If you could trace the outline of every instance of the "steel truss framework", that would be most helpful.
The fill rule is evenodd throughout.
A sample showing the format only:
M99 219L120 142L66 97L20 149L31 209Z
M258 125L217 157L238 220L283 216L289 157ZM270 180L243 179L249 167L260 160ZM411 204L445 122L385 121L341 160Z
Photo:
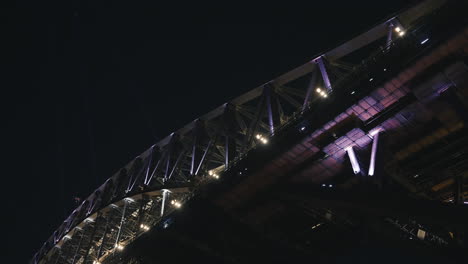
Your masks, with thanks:
M87 198L64 222L43 245L31 263L101 263L108 259L118 257L120 250L146 231L153 227L192 196L198 188L214 180L244 157L251 149L267 142L294 124L299 124L303 116L313 110L325 97L348 93L347 86L350 81L355 82L357 77L369 80L367 73L387 54L399 49L410 49L405 53L401 51L402 62L417 53L422 51L419 45L421 36L419 32L422 18L430 16L434 10L444 4L444 0L429 0L386 20L360 35L334 49L319 55L309 62L285 74L226 103L185 126L154 145L117 172ZM369 47L376 43L382 43L377 52ZM363 58L367 59L359 65L343 61L350 60L361 62ZM395 30L395 26L406 33L403 38ZM357 51L364 51L365 54L352 58ZM319 94L317 87L323 87Z

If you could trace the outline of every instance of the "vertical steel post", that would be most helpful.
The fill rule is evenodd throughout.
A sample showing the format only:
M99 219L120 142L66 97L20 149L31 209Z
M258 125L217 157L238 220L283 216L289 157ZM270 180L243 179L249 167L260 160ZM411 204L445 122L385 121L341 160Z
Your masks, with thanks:
M225 170L229 169L230 166L235 157L236 153L236 145L235 140L232 136L228 135L226 135L225 138L225 161L224 166L225 164Z
M124 205L121 218L116 239L115 246L118 246L121 234L121 229L122 231L123 224L125 220L125 216L127 207L127 204L130 202L125 199L124 200Z
M358 174L360 172L360 168L359 163L357 160L355 153L353 149L353 147L348 147L346 151L347 151L352 167L355 174Z
M265 97L266 101L266 105L268 117L270 132L272 136L274 133L274 126L273 113L271 95L271 89L270 85L266 85L264 88Z
M309 85L307 90L306 95L304 99L302 110L304 111L309 104L310 99L312 92L315 88L317 79L317 74L316 70L312 72L312 76L310 80Z
M241 155L245 154L247 149L249 149L253 141L255 132L256 132L264 113L264 108L265 100L264 96L261 96L260 100L257 106L255 117L251 122L249 125L248 131L245 137L244 145L242 146Z
M389 25L388 23L388 29L386 45L386 49L390 49L390 47L392 40L394 26L391 22Z
M200 169L205 159L208 152L209 151L214 140L210 140L208 143L208 144L205 150L201 159L195 172L195 175L198 175Z
M235 136L237 131L236 126L236 113L235 106L226 103L222 118L223 125L222 130L224 142L224 153L225 163L224 161L225 169L226 170L229 168L237 153L236 148L236 143Z
M453 199L455 204L460 205L464 204L464 199L463 180L463 175L455 175L455 180L454 184L455 186L454 195L454 199Z
M89 242L87 247L85 256L84 257L83 263L86 264L87 259L89 255L89 252L92 246L92 242L93 242L96 231L98 226L98 221L97 223L99 216L100 218L100 214L99 212L94 221L94 225L93 230L90 236Z
M377 131L373 136L373 141L372 146L370 163L369 168L368 174L369 176L373 176L375 172L375 164L377 148L379 133L379 131Z
M152 163L154 148L154 144L151 148L150 154L148 158L148 162L145 174L144 184L147 184L148 180L148 178L150 170Z
M167 193L170 191L166 189L163 189L162 192L162 197L163 195L162 199L161 210L160 215L162 218L164 214L165 204L167 197Z
M112 217L112 212L109 212L106 223L101 244L99 247L98 251L96 255L96 256L97 261L101 256L102 254L102 250L106 241L105 240L107 234L109 230L109 227L110 221Z
M198 150L198 145L202 142L203 130L203 124L200 120L196 120L195 123L193 131L194 133L193 137L192 152L191 164L190 171L190 176L194 176L196 172L197 165L200 159L200 154Z
M72 264L75 264L76 263L76 259L77 255L78 254L80 249L81 249L81 246L85 231L84 232L84 228L81 233L81 236L75 252L72 262Z
M323 56L320 56L319 58L315 60L319 67L324 83L328 92L331 92L332 90L332 88L326 68L323 61Z
M57 249L60 251L57 253L57 257L56 260L54 264L58 264L59 261L61 257L61 249Z
M140 205L138 215L137 222L133 231L133 235L137 235L136 234L140 228L140 226L142 223L144 215L144 207L146 203L147 199L143 196L140 201Z

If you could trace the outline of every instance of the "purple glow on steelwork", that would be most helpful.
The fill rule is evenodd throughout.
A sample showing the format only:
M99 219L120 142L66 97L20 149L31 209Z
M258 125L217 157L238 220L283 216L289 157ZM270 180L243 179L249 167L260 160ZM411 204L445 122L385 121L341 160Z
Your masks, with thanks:
M324 64L323 62L323 58L321 55L316 61L317 65L318 64L323 80L327 90L330 92L332 89L330 81Z
M375 163L377 148L379 132L379 130L376 130L375 134L373 136L373 141L371 155L370 163L369 168L368 174L369 176L373 176L375 172Z
M350 159L353 170L355 174L358 174L360 171L360 167L356 157L352 146L345 149L348 154L348 155Z
M369 134L372 138L373 137L377 134L382 130L380 127L377 128L369 132Z
M391 44L392 40L393 30L393 24L390 24L389 27L387 35L387 47L389 48Z

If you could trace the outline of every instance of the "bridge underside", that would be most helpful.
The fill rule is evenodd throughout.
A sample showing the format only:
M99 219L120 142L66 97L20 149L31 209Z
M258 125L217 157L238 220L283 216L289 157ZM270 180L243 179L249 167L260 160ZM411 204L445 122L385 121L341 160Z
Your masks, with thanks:
M286 90L299 94L293 81L282 87L278 83L322 66L322 57L312 64L301 67L275 80L277 88L268 84L232 101L235 111L227 106L208 115L220 115L209 122L223 122L218 126L198 120L184 129L192 131L184 138L194 138L190 143L181 140L184 130L167 138L164 152L152 148L109 180L72 214L49 240L37 256L37 263L99 264L104 263L180 263L184 261L218 263L280 263L306 260L318 263L411 263L452 263L462 259L467 263L468 233L468 132L468 23L455 23L450 18L457 6L452 2L454 6L435 13L436 21L430 25L434 44L424 46L428 40L424 26L414 26L413 37L408 37L380 50L340 79L332 79L335 91L329 93L325 101L318 97L310 100L311 84L305 93L304 105L297 105L300 111L287 117L278 97ZM259 99L258 108L241 104L254 95ZM238 114L247 109L252 121L247 127ZM207 137L208 128L222 133ZM241 120L238 131L235 127L233 119ZM378 25L379 37L385 27ZM328 90L329 83L327 77L323 81ZM313 81L319 73L311 72ZM353 43L361 43L359 36ZM287 101L295 102L287 95Z
M366 218L356 213L354 217L331 214L328 219L324 207L317 207L306 199L278 199L269 200L270 207L276 207L277 213L255 228L227 214L220 208L203 199L193 202L188 209L176 214L174 223L165 229L146 234L130 246L123 257L127 261L138 263L182 263L186 261L198 263L290 263L308 261L317 263L446 263L461 257L460 253L447 248L443 249L422 243L417 238L409 239L392 223L383 219Z
M307 128L299 132L308 134L298 143L291 145L288 140L278 141L270 146L255 151L225 177L229 179L207 189L205 195L188 202L181 211L172 216L173 223L166 229L146 234L132 245L123 258L138 263L197 261L215 263L279 263L308 260L320 263L339 263L343 262L378 263L451 263L466 258L468 222L468 212L464 203L468 188L468 131L467 127L468 99L468 69L465 57L440 55L451 46L466 49L466 32L405 69L397 76L387 81L323 126L315 129L310 123L301 123ZM368 176L372 146L375 135L371 131L379 131L378 149L376 153L375 176ZM346 150L353 145L361 171L356 174ZM279 154L262 161L269 152Z

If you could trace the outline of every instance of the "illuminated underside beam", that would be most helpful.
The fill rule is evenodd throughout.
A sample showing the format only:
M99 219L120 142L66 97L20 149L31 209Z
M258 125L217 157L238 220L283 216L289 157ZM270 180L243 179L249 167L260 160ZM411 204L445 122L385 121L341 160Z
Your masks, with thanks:
M369 176L373 176L375 172L375 163L377 148L379 133L379 131L376 131L373 136L373 140L371 154L369 169L368 174Z
M361 170L354 151L353 148L354 147L348 147L346 150L346 151L348 154L349 158L351 162L352 167L355 174L358 174Z

